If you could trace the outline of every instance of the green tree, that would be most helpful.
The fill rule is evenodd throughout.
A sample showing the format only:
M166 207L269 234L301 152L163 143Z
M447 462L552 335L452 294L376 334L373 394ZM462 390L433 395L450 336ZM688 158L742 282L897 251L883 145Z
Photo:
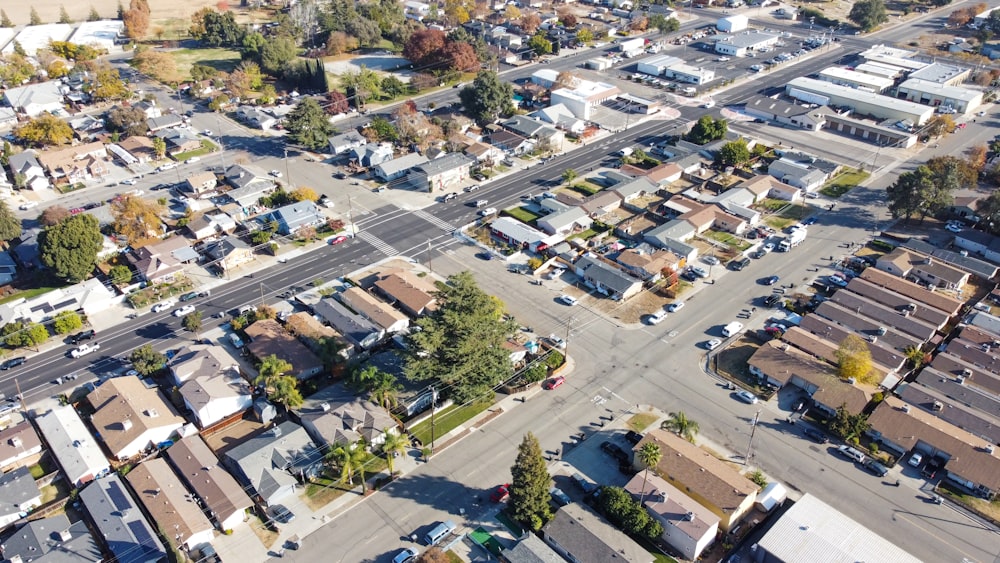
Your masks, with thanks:
M549 41L543 33L537 33L530 38L528 45L535 53L536 55L540 56L553 53L553 45L551 41Z
M767 486L768 483L764 474L758 469L747 474L746 477L750 480L756 484L762 489Z
M24 330L22 340L24 346L33 347L37 350L40 345L47 341L50 336L48 330L43 324L37 323L30 323Z
M845 379L854 379L860 382L864 382L872 370L872 362L871 353L867 343L859 336L855 334L850 334L842 340L835 354L838 361L838 374Z
M283 375L273 379L268 396L269 400L284 405L286 409L292 409L302 405L304 400L299 389L298 380L294 376L288 375Z
M133 275L130 269L124 265L115 265L110 268L109 275L113 284L118 285L124 285L131 282Z
M8 242L19 237L22 233L22 228L20 219L15 216L7 204L6 200L0 200L0 241Z
M153 149L155 154L158 159L164 158L166 153L166 144L163 138L157 137L152 137L152 143Z
M72 128L63 120L53 115L45 113L15 128L13 134L20 140L25 143L37 145L57 145L68 144L73 138Z
M261 33L254 31L245 34L242 40L240 49L241 57L245 60L259 61L261 57L261 53L267 40Z
M35 67L29 58L22 54L14 53L7 55L0 55L0 81L9 84L21 84L33 77L36 71Z
M126 108L117 106L107 112L105 116L105 126L108 131L120 133L123 138L145 135L148 131L147 121L147 117L145 113L141 108L133 107Z
M912 363L914 369L918 369L924 365L929 360L930 355L924 352L917 346L912 345L904 348L904 353L908 361Z
M409 343L406 359L405 375L413 381L439 381L449 386L449 393L455 401L461 403L472 400L481 400L492 395L493 387L510 377L512 369L504 344L516 331L517 324L504 318L504 306L500 300L484 292L477 284L469 271L449 276L447 290L436 293L439 308L415 321L421 329L408 335Z
M834 417L830 420L829 427L833 433L848 442L856 444L860 438L870 427L867 416L862 413L853 414L846 410L846 404L842 404L837 409Z
M43 229L39 235L39 248L42 262L51 269L57 277L73 283L81 281L90 275L96 263L97 254L103 246L103 241L98 220L90 214L78 214L70 217L57 224Z
M260 64L262 69L267 73L274 76L281 76L284 70L288 65L297 55L297 46L295 40L289 36L278 36L265 42L260 52Z
M379 371L379 378L375 380L369 388L369 398L373 402L388 410L398 405L398 393L404 388L398 382L393 374Z
M638 460L642 463L644 467L643 485L639 501L640 506L646 494L646 487L649 470L656 467L662 457L662 452L659 444L652 442L647 442L641 446L636 455Z
M74 311L64 311L57 314L53 320L53 329L56 334L67 334L81 328L83 324L82 320L79 314Z
M576 33L575 37L578 42L582 44L588 44L594 40L594 36L592 31L588 28L581 28Z
M168 360L166 355L154 350L150 344L146 344L132 351L130 358L134 368L141 376L148 376L162 369L166 366Z
M5 28L11 28L15 26L7 14L4 10L0 9L0 27Z
M379 98L382 94L381 84L382 80L378 73L362 64L361 67L356 71L345 72L341 77L341 86L346 89L349 97L354 99L355 107L361 109L369 98Z
M527 525L533 530L538 531L552 516L549 500L549 492L552 480L547 470L539 442L533 434L529 432L524 437L518 448L518 454L514 464L511 468L512 480L509 489L509 508L512 516L518 521Z
M98 21L102 19L100 15L94 7L95 6L91 5L89 13L87 17L87 21L90 22Z
M221 13L210 10L201 11L202 17L201 27L195 26L191 30L202 33L198 38L209 47L224 47L236 49L242 47L243 32L240 26L236 23L234 12L228 11Z
M290 140L311 150L319 150L327 146L329 138L333 132L333 128L323 110L312 97L306 97L286 117L285 124Z
M381 88L383 95L386 99L393 99L407 93L408 89L407 85L394 75L385 76L381 81Z
M573 168L568 168L564 170L561 176L563 182L568 184L573 182L578 176L578 174Z
M390 475L394 475L394 459L399 455L405 455L409 442L407 437L398 432L388 428L383 428L384 441L381 447L386 459Z
M7 346L16 348L24 345L25 339L26 326L23 321L14 321L3 326L0 330L0 336L2 336L3 343Z
M895 182L887 188L887 200L889 210L893 218L903 218L907 221L915 215L922 214L926 206L926 202L932 199L932 195L936 189L933 180L933 174L927 166L922 165L911 171L900 174Z
M712 141L724 138L728 130L727 120L723 119L715 119L709 115L703 115L696 123L688 133L685 139L696 144L703 145Z
M670 33L678 31L680 27L680 23L675 17L668 18L662 14L651 14L648 19L648 26L654 28L663 33Z
M60 15L58 23L67 24L73 23L73 21L69 14L63 5L60 5Z
M292 369L292 365L288 362L280 358L273 354L263 358L258 368L258 375L254 380L254 384L260 386L269 387L274 379L283 375Z
M42 25L43 23L39 15L34 7L31 7L30 12L29 21L29 25L33 26Z
M214 77L218 76L218 70L211 66L199 64L193 64L189 72L192 79L198 81L214 78Z
M724 144L719 150L718 155L719 163L725 166L732 166L740 168L749 163L751 158L751 153L744 138Z
M870 31L889 20L885 4L883 0L860 0L855 2L848 16L848 19L859 26L863 31Z
M494 121L501 115L508 115L514 112L513 99L513 86L508 82L502 81L494 71L480 71L471 85L467 86L461 90L459 96L465 110L481 125L485 125Z
M1000 191L993 190L988 197L978 202L977 207L977 212L982 219L982 224L989 226L993 230L1000 228Z
M340 484L349 483L353 485L355 473L359 474L363 492L367 491L365 479L365 466L368 456L365 450L362 442L354 444L341 445L331 450L327 455L327 460L341 471Z
M202 327L202 312L197 310L184 316L182 320L182 325L184 329L197 335L200 331Z
M940 137L954 130L955 128L955 123L951 116L946 114L935 114L926 124L924 130L929 137Z
M699 425L696 421L689 419L683 411L678 411L669 414L669 418L661 423L661 429L669 431L674 433L693 443L696 436L699 430Z
M643 537L649 540L655 540L661 536L663 532L662 525L650 516L641 503L633 499L629 493L620 487L605 486L601 488L597 501L597 505L610 522L629 534Z
M397 128L387 118L380 116L374 116L370 122L368 129L374 133L377 141L382 142L394 142L398 140L399 136Z

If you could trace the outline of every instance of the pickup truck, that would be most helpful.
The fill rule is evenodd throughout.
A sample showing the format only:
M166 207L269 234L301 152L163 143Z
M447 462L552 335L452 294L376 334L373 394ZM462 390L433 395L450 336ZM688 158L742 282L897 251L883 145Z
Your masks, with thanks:
M92 344L85 344L71 351L70 354L73 358L79 358L97 351L100 350L100 344L96 342Z

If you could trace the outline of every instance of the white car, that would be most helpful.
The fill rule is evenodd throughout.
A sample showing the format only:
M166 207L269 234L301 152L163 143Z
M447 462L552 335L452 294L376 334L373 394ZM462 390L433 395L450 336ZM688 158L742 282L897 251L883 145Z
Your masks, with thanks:
M566 341L562 338L554 334L550 334L548 338L551 343L558 349L566 349Z
M154 305L151 309L153 313L159 313L168 310L176 304L173 300L168 300Z
M277 178L281 178L282 177L282 173L278 170L274 169L269 172L270 175Z
M762 249L765 253L769 253L773 251L775 246L771 243L766 243L762 248Z
M962 227L960 225L953 223L948 223L945 228L949 231L954 233L958 233L962 231Z
M719 347L723 342L719 339L711 339L705 343L705 347L710 351L714 350Z
M709 100L704 103L703 103L701 107L704 108L709 109L715 107L715 101L713 100Z
M70 353L73 358L78 358L100 350L100 343L93 343L91 344L85 344L77 348L72 350Z
M207 129L202 132L204 136L213 136L213 131Z
M749 404L756 404L758 401L758 397L749 391L745 390L742 390L736 393L737 398Z
M38 206L38 203L33 201L27 201L19 206L19 209L23 211L28 210L30 209Z
M497 209L492 207L488 207L488 208L480 210L478 214L482 217L486 217L491 216L497 213Z
M702 257L702 261L710 265L718 265L720 262L718 258L714 256L710 255L709 255Z
M731 60L730 57L726 56L721 56L716 59L717 62L727 62Z
M131 179L127 179L120 182L121 185L127 185L132 186L130 185L134 185L138 182L134 179L129 178Z
M195 157L188 158L185 162L189 164L198 162L199 160L200 162L200 157L195 156Z
M686 303L678 301L680 302L675 302L670 304L667 308L668 313L669 312L676 312L683 308L685 304Z
M919 467L923 459L922 454L918 452L914 452L908 460L908 464L913 467Z
M665 319L667 315L667 311L661 309L656 312L649 315L648 320L649 324L653 325L657 325Z
M192 305L188 305L177 309L172 313L176 317L182 317L195 312L196 307Z
M571 296L563 294L557 299L563 303L569 306L573 306L577 304L578 300Z

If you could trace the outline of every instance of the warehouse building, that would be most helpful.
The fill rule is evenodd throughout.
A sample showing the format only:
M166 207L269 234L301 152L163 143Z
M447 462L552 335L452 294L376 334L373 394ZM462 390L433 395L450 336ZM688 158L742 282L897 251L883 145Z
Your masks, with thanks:
M664 76L679 82L701 85L716 79L714 70L705 68L692 66L685 63L678 63L667 68L664 72Z
M720 54L732 56L746 56L747 52L759 50L764 47L769 47L775 45L779 39L779 35L752 31L734 35L719 36L715 44L715 51Z
M951 86L958 86L967 80L971 73L971 69L949 64L935 62L921 69L912 72L906 77L910 79L919 79Z
M855 69L857 72L888 78L895 80L900 78L904 75L904 71L899 67L873 62L868 62L857 65Z
M821 71L818 76L820 80L872 92L883 93L894 85L894 81L889 78L880 77L838 67L830 67Z
M720 18L715 26L721 33L736 33L746 30L749 26L749 21L747 16L740 14L736 14Z
M81 45L85 45L104 49L110 52L115 50L117 40L123 36L124 28L124 23L120 20L99 20L101 21L85 22L80 24L70 37L69 42Z
M924 68L931 64L910 58L917 54L916 52L882 45L876 45L858 55L866 62L875 62L900 68L910 72Z
M24 27L13 40L3 47L2 54L8 55L14 52L15 43L19 44L28 56L34 57L40 49L47 48L52 41L64 41L73 33L73 28L70 24L54 23Z
M791 80L786 86L786 94L791 97L811 103L830 106L837 106L849 108L858 116L871 116L877 119L906 121L919 126L927 122L934 114L934 108L912 102L805 77L798 77Z
M668 55L658 55L656 56L648 57L638 62L637 67L638 72L655 76L661 76L670 67L685 62L681 58Z
M897 90L898 97L905 100L935 107L951 107L960 114L968 115L976 110L983 102L983 93L979 91L918 79L911 78L901 83Z

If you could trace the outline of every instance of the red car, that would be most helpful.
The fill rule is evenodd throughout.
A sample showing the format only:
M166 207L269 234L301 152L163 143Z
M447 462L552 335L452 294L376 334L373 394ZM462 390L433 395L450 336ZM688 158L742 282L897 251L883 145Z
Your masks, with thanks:
M510 484L504 484L499 486L493 491L491 495L490 500L495 503L499 503L503 502L507 500L509 496L509 490Z
M348 237L344 235L340 235L331 239L329 242L330 245L337 245L342 243L348 240Z
M555 389L565 383L565 376L558 376L547 381L543 384L543 388L549 390Z

